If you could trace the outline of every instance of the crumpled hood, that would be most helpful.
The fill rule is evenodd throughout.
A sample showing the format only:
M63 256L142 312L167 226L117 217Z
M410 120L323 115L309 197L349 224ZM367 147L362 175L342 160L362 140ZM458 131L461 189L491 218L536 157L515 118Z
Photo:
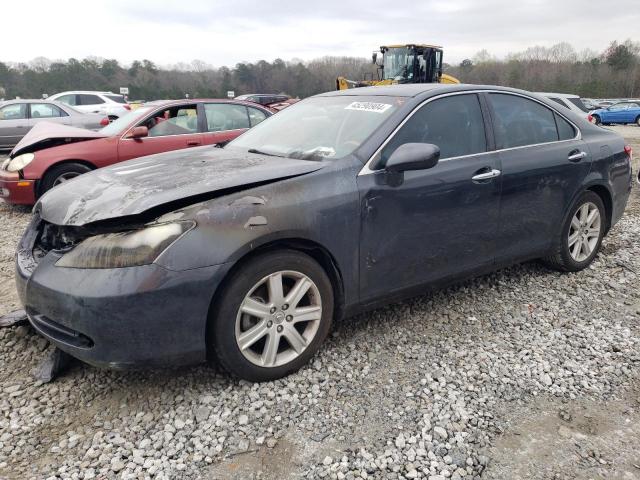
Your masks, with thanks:
M99 132L50 122L39 122L20 140L10 153L10 157L13 158L22 153L34 152L52 145L53 144L68 143L99 138L104 138L108 136Z
M94 222L139 214L161 205L194 197L194 203L201 200L203 195L291 177L313 172L324 167L322 162L299 160L224 150L216 147L206 146L143 157L100 169L80 176L47 192L37 203L34 210L40 212L41 218L53 224L80 226Z

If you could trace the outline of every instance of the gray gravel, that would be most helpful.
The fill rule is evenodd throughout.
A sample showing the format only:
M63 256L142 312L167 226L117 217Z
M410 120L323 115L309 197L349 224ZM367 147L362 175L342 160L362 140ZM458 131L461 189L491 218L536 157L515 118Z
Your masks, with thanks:
M635 192L627 214L605 241L603 251L589 270L576 274L558 274L533 263L513 267L442 291L381 309L337 325L319 355L298 373L280 381L258 385L232 380L210 365L167 371L127 372L103 371L79 364L52 384L40 384L30 375L49 347L27 327L0 330L0 478L27 478L172 478L316 478L339 479L372 478L474 479L479 478L639 478L640 406L637 400L640 389L640 292L636 286L640 263L640 203ZM13 248L28 219L28 210L0 204L0 315L18 307L13 285ZM640 153L640 129L620 128L635 141Z

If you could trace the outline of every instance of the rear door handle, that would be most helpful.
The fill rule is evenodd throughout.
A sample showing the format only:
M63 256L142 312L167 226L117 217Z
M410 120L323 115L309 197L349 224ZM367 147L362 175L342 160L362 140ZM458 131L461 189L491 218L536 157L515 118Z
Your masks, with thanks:
M572 162L578 162L586 157L587 157L587 153L583 151L574 151L576 152L571 152L568 157L568 160Z
M501 171L496 169L492 169L492 170L482 173L477 174L472 177L472 180L475 182L492 179L501 175Z
M187 141L187 146L197 146L201 145L201 142L199 141L195 141L196 140L192 141Z

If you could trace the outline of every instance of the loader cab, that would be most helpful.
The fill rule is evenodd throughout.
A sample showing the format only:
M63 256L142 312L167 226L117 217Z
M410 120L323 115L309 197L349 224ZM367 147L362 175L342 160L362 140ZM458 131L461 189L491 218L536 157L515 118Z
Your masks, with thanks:
M438 83L442 75L443 61L443 52L441 47L425 45L395 45L393 46L380 46L380 52L374 53L373 60L378 66L378 80L392 83Z

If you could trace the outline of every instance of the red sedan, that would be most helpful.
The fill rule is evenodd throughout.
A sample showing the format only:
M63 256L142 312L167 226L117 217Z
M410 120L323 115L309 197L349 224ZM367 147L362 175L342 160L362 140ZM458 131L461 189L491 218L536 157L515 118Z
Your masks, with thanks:
M13 150L10 157L0 167L0 198L12 204L34 204L37 198L52 187L91 170L138 157L191 147L226 143L271 115L271 111L254 103L231 100L183 100L150 103L124 116L97 132L70 127L44 123L36 125Z

